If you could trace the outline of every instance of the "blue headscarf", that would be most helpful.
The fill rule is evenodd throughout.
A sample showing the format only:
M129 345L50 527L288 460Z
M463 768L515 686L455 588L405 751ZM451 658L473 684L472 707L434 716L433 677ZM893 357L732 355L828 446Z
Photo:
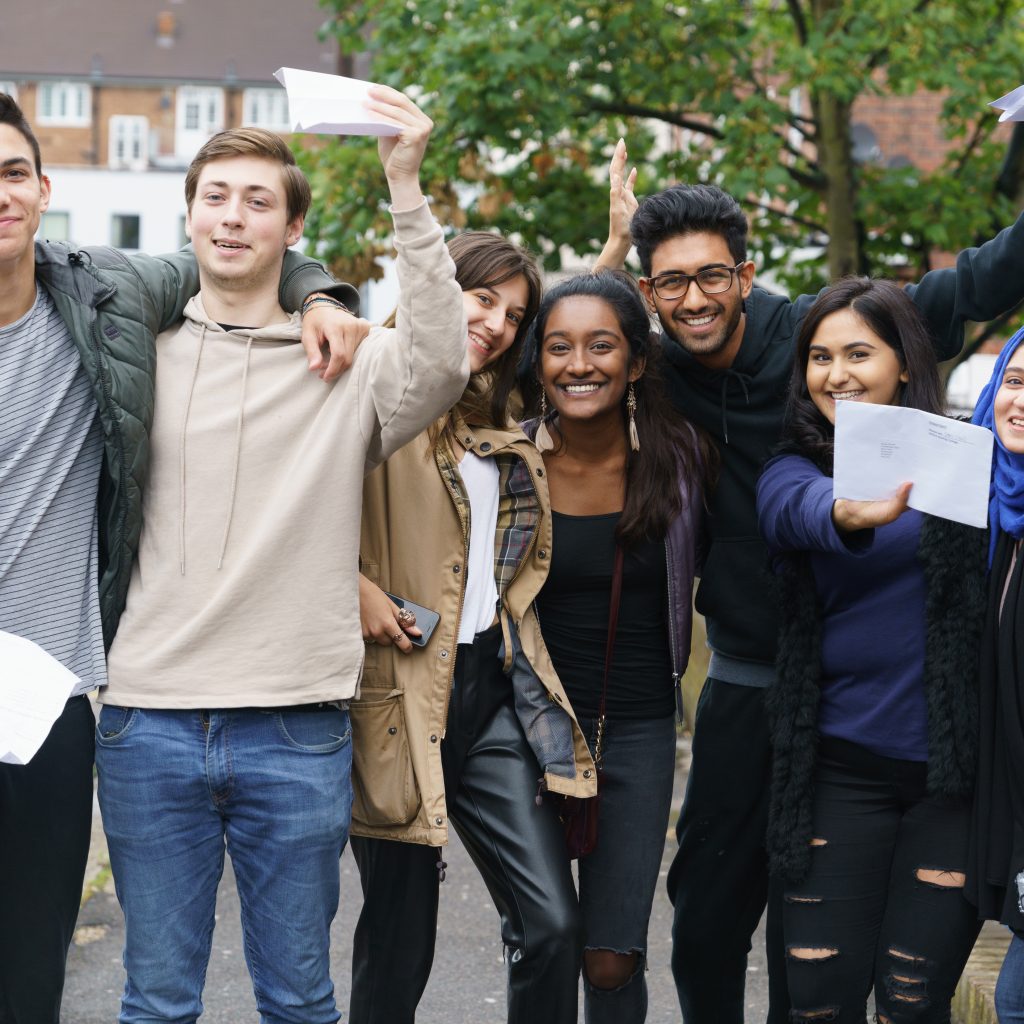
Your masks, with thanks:
M1002 444L994 425L994 400L1002 382L1007 365L1024 338L1024 329L1020 329L1006 344L998 358L989 381L980 394L971 422L990 429L994 436L994 449L993 470L989 506L989 521L991 532L989 555L990 567L994 555L998 534L1002 531L1018 539L1024 536L1024 456L1011 453Z

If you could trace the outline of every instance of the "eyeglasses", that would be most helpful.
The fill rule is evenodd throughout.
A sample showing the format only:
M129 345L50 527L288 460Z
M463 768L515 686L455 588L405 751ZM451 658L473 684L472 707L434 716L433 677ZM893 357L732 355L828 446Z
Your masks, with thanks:
M746 261L742 261L734 267L712 267L691 275L679 272L668 272L647 280L653 291L664 300L673 300L681 298L686 295L692 282L696 282L700 290L707 295L722 293L730 289L735 275Z

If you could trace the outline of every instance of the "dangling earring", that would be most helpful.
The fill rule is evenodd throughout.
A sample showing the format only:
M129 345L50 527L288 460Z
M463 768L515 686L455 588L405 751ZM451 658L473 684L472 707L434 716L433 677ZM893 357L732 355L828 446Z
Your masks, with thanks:
M555 446L548 429L546 421L547 417L547 409L546 392L542 385L540 405L540 418L534 438L534 443L537 449L542 453L553 450Z
M627 397L628 427L630 442L630 446L633 451L640 451L640 444L635 419L635 415L637 406L637 402L633 381L628 384Z

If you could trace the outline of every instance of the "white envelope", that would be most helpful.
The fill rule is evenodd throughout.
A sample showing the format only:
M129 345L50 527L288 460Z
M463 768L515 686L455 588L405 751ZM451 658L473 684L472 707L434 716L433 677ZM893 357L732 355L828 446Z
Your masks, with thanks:
M911 508L980 528L986 526L994 435L986 428L909 408L841 400L836 407L833 492L835 499L876 500L890 497L904 481L914 483L907 503Z
M286 88L289 104L289 118L293 132L345 135L391 136L400 134L399 127L386 119L370 112L365 106L371 83L345 77L291 68L279 68L273 76Z
M999 119L1000 123L1008 121L1024 121L1024 85L1022 85L989 104L990 106L1003 111Z

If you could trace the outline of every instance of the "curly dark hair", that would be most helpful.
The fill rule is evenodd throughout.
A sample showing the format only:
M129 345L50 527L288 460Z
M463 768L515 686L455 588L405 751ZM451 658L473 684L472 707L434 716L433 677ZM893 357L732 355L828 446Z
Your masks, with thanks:
M789 386L781 450L802 455L814 462L826 473L832 474L834 427L818 409L809 394L806 377L810 346L823 320L831 314L847 309L853 310L869 329L893 349L908 377L907 383L899 386L898 405L938 414L944 414L945 402L933 344L928 327L914 303L904 290L893 281L849 276L821 291L802 322L795 347L793 369Z

